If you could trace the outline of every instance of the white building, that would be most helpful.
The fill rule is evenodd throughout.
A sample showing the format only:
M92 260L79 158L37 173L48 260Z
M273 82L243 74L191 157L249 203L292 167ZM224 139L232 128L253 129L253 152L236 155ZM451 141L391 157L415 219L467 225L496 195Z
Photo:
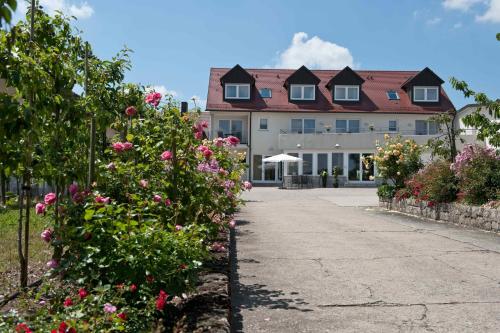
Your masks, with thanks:
M440 133L436 124L427 120L431 116L455 108L441 86L444 81L427 68L421 71L355 71L347 67L342 70L310 70L303 66L297 70L273 69L244 69L238 65L232 68L211 68L205 118L209 115L211 127L210 137L234 135L242 140L237 149L245 151L249 167L247 177L254 183L276 183L284 179L290 181L290 175L310 176L314 185L318 185L320 172L325 169L330 176L335 166L341 169L340 184L357 185L373 185L376 168L361 161L363 157L374 154L376 140L383 142L385 133L411 138L421 145ZM303 162L286 164L282 167L275 163L263 163L262 158L282 153L301 157Z
M480 113L490 120L495 122L500 123L500 118L494 114L490 114L485 107L481 107L477 104L468 104L463 107L457 111L457 116L456 120L455 127L462 130L463 135L468 136L475 136L477 133L477 129L464 124L463 119L467 116L479 110ZM483 143L488 147L490 147L489 143L487 140ZM477 143L483 144L481 141Z

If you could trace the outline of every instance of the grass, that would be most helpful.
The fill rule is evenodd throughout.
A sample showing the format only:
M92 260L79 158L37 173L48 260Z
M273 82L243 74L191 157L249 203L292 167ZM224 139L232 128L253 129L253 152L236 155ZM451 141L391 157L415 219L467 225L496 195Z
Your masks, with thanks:
M16 209L8 209L0 212L0 275L6 271L17 270L19 267L17 244L18 212ZM49 246L40 239L40 234L48 221L48 217L36 215L34 210L34 208L30 214L30 228L29 265L47 261L50 256Z

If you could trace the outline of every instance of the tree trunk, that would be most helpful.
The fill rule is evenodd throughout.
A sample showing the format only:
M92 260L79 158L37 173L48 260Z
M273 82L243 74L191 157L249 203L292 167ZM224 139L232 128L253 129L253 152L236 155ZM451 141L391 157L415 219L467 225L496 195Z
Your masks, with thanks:
M0 169L0 191L1 203L2 205L6 205L6 177L4 169Z
M29 253L29 241L30 221L31 199L31 176L28 172L26 179L26 185L25 189L26 193L25 219L24 234L24 266L22 267L21 278L21 286L25 289L28 285L28 275Z
M25 258L23 254L23 243L22 238L24 217L23 219L24 205L23 207L24 201L24 192L22 188L19 192L19 185L18 190L19 195L18 200L19 213L18 228L18 240L17 238L18 246L18 252L20 267L20 286L23 287L23 282L27 280L27 277L23 274L25 265ZM24 179L22 183L24 184Z

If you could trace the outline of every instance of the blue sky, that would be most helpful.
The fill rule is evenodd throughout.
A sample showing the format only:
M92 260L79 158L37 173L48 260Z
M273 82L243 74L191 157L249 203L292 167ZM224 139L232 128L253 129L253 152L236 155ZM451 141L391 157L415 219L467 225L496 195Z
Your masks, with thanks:
M446 81L452 76L467 81L473 89L487 93L491 97L500 98L500 44L494 36L500 31L500 0L384 0L314 1L276 0L230 1L226 0L138 1L102 0L40 0L48 10L59 9L79 17L76 24L101 58L111 57L125 45L134 50L132 56L133 68L127 75L127 81L149 84L174 92L177 99L186 100L198 95L202 105L207 96L209 67L231 67L238 63L245 67L295 67L303 63L312 68L341 68L348 64L360 69L418 70L428 66ZM445 87L457 109L468 102L447 83Z

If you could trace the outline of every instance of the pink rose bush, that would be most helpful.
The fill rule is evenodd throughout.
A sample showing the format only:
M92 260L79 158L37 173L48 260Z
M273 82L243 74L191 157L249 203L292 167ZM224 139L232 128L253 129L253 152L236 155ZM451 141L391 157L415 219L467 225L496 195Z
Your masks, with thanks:
M159 104L161 100L162 96L160 93L156 92L152 92L147 95L146 94L145 102L155 107L157 107Z

